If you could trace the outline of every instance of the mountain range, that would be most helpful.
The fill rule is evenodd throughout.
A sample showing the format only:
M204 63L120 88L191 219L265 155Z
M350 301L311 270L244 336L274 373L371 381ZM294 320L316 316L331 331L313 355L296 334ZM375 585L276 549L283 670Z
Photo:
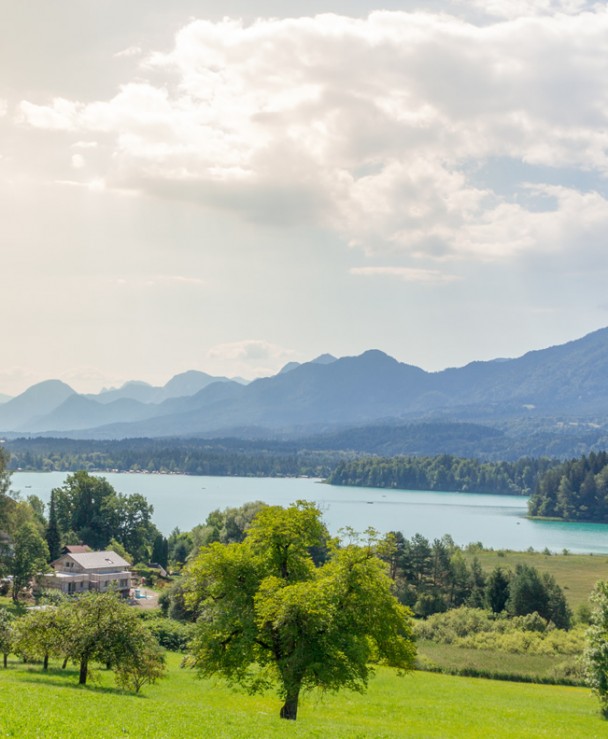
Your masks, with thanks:
M0 405L0 431L6 435L50 435L78 438L118 438L222 435L226 436L295 438L375 424L399 424L434 420L529 427L582 425L588 428L604 427L608 411L608 327L566 344L530 352L518 358L473 362L463 367L431 372L398 361L378 350L369 350L358 356L337 358L327 354L305 364L290 363L276 375L246 383L195 371L181 373L159 388L138 381L95 395L81 395L57 379L42 382Z

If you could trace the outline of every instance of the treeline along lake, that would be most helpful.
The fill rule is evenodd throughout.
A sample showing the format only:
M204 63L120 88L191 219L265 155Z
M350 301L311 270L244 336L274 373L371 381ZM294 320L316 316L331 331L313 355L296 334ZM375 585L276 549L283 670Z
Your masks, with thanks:
M449 533L459 546L478 541L488 548L522 550L526 549L598 553L608 555L608 525L531 520L527 518L527 498L522 496L397 490L326 485L315 479L285 478L213 477L125 473L103 473L117 492L128 494L141 493L154 507L153 521L166 537L175 528L186 531L203 522L212 510L243 505L247 501L261 500L269 504L286 506L297 500L308 500L317 503L331 532L337 534L343 526L362 531L371 526L382 533L393 530L400 531L408 538L418 533L431 540ZM11 488L25 496L35 494L48 504L51 489L64 485L68 472L14 472Z

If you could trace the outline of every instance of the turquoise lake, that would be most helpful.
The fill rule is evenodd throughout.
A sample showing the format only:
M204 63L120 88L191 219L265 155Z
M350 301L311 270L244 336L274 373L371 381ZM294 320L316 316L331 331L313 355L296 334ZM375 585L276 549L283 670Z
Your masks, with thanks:
M527 519L527 499L519 496L504 496L484 494L408 491L330 486L312 479L212 477L124 473L105 473L105 477L117 491L125 494L142 493L154 507L153 521L166 536L176 527L186 531L204 521L211 510L240 505L248 501L261 500L270 504L287 505L299 499L309 500L318 504L332 533L347 525L360 532L371 526L382 532L398 529L408 538L417 532L431 540L449 533L458 545L481 541L486 547L524 550L531 547L537 550L608 553L608 525L534 521ZM24 495L33 494L48 502L52 488L61 486L69 473L58 472L42 473L17 472L12 475L12 489Z

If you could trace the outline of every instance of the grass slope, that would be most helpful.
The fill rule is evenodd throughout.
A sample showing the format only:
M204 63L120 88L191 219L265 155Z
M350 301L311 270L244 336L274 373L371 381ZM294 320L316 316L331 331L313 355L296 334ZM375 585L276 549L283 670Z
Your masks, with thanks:
M565 673L576 658L571 655L555 654L528 654L514 653L492 650L484 650L461 647L450 644L440 644L429 641L421 641L417 643L418 657L418 664L421 669L443 672L447 674L481 676L499 680L510 680L520 682L527 682L563 684L583 684L582 679L577 680L576 676L569 674L567 681Z
M8 671L0 669L0 736L17 737L113 739L120 736L165 738L163 737L264 738L280 737L336 739L375 739L399 737L484 738L543 737L577 739L607 736L608 724L600 718L597 705L587 689L497 682L417 672L399 679L392 670L380 669L366 696L345 692L334 695L305 694L297 723L287 722L278 719L279 699L273 694L252 697L228 690L222 683L197 680L190 671L180 669L178 655L169 655L169 678L154 686L148 686L140 697L115 690L111 675L100 669L97 684L84 688L78 687L76 671L53 669L46 676L37 667L10 662Z

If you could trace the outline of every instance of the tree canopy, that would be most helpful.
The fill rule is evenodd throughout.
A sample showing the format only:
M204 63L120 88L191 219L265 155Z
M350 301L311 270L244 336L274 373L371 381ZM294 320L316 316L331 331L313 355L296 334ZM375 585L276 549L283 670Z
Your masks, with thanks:
M0 533L9 531L11 527L11 514L14 501L8 496L10 485L10 472L8 468L9 458L8 452L0 445Z
M280 714L282 718L296 719L300 692L308 688L365 690L372 668L369 662L380 659L403 670L412 669L415 655L409 611L392 596L391 583L383 563L375 556L373 547L354 544L341 548L332 543L318 508L313 504L301 501L285 509L276 506L261 508L241 542L223 545L216 542L204 547L188 567L188 602L199 614L196 635L192 647L194 664L202 676L217 674L254 692L276 684L284 701ZM330 557L317 567L313 556L314 549L330 550Z
M608 522L608 452L602 451L564 462L541 475L529 501L529 513L534 516L557 518L574 521Z
M13 578L12 596L14 600L18 598L20 591L27 586L35 575L46 570L49 554L48 545L34 522L26 522L18 529L14 538L14 548L9 563L9 568Z
M587 645L584 655L584 663L587 682L599 700L602 713L604 718L608 718L608 582L599 580L591 597L593 608L591 618L591 625L588 631L587 640Z

